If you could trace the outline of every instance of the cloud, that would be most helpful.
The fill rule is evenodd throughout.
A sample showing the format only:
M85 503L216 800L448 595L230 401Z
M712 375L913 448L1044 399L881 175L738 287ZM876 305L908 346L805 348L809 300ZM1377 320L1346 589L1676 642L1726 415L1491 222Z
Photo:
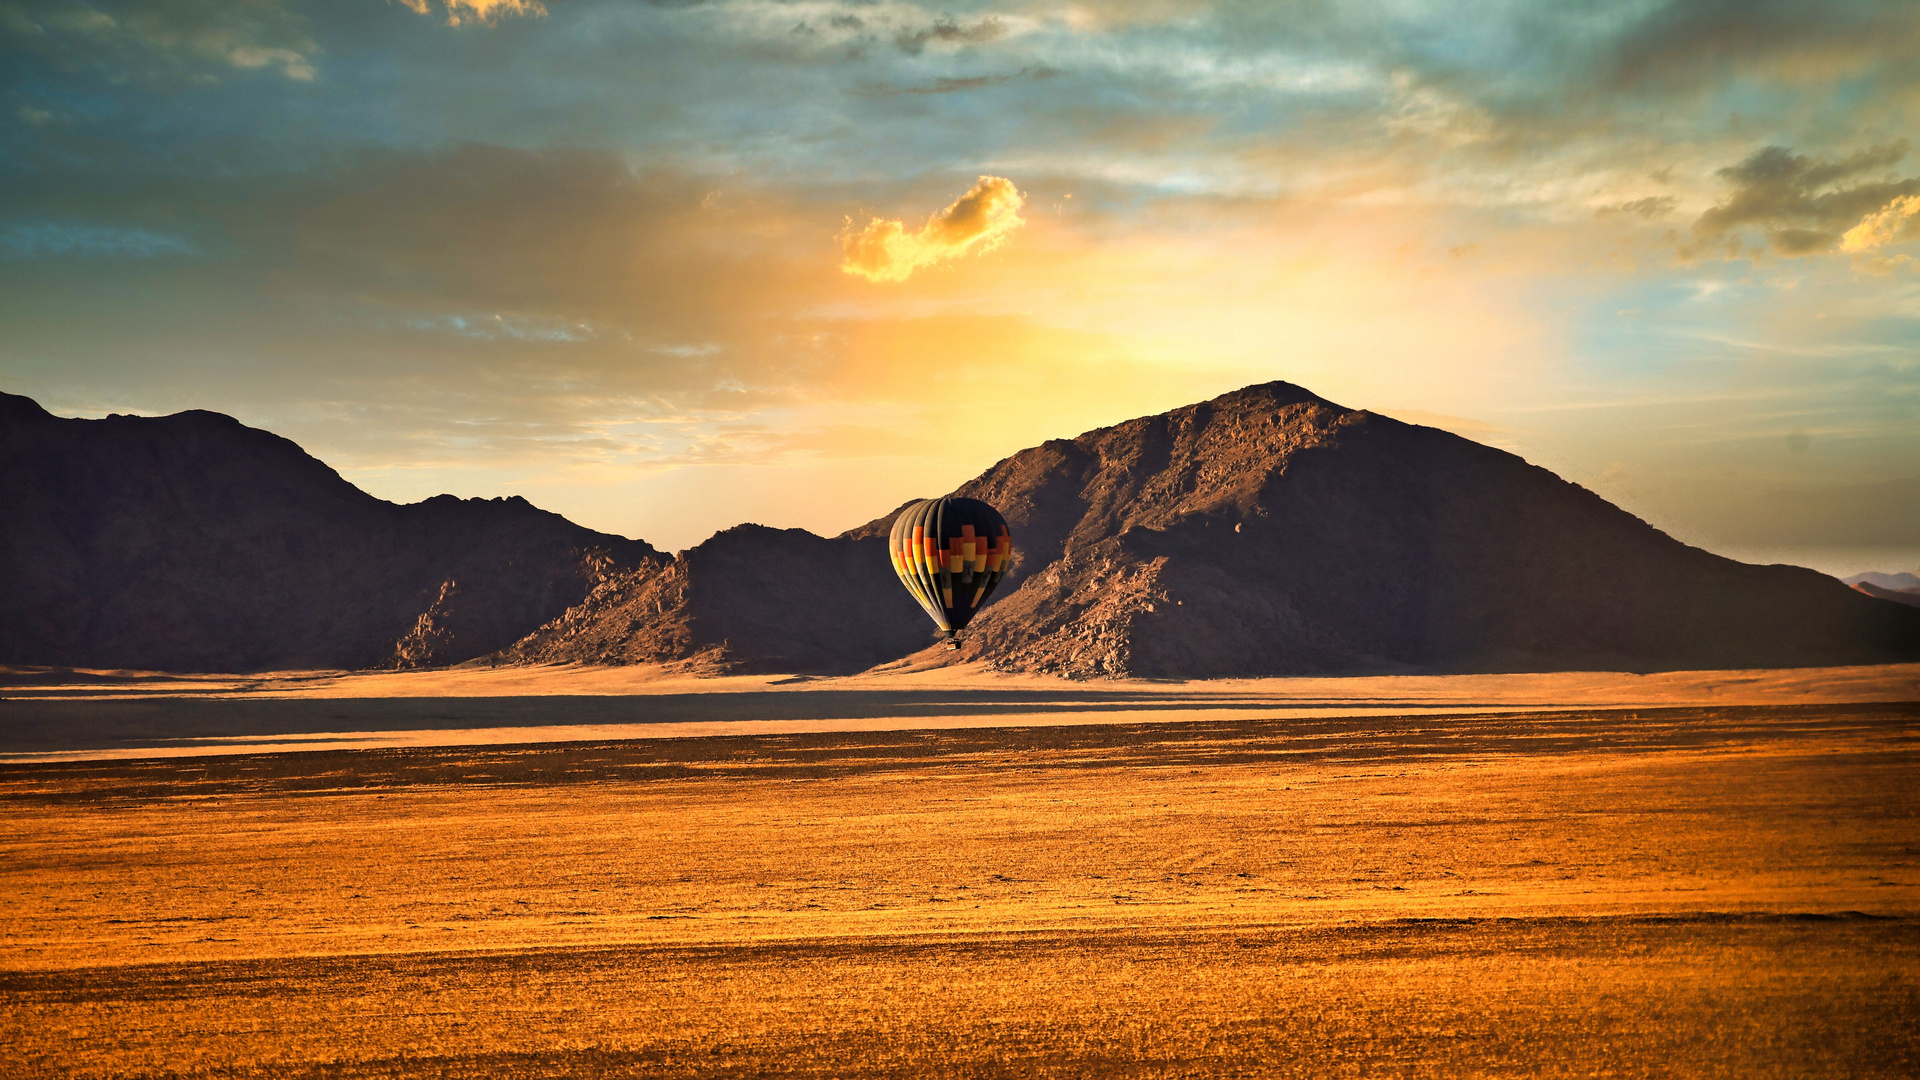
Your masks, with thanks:
M1596 211L1596 217L1605 217L1620 214L1632 215L1651 220L1668 214L1677 206L1678 200L1671 196L1650 196L1604 207Z
M957 93L1031 80L1053 79L1061 74L1058 69L1042 66L1024 68L1017 72L976 76L938 78L929 83L911 86L868 85L855 92L865 96L924 95Z
M1019 215L1025 199L1009 179L982 175L974 186L949 206L933 215L918 232L908 234L902 221L873 218L865 228L855 233L850 227L841 237L843 251L842 271L874 281L904 281L917 269L976 250L983 252L999 247L1025 221Z
M538 0L440 0L447 14L446 25L455 26L477 22L486 25L494 25L502 16L544 16L548 14L546 7ZM426 15L433 11L432 0L396 0L417 14Z
M1394 72L1390 78L1392 109L1382 117L1388 130L1397 133L1409 133L1433 138L1446 145L1457 147L1488 140L1496 133L1498 125L1492 115L1476 104L1462 100L1434 86L1420 84L1413 72L1403 69Z
M0 41L63 71L97 71L118 82L133 78L148 82L185 78L201 84L216 79L206 68L274 69L288 79L305 82L316 78L312 58L320 48L308 33L306 20L276 0L257 0L247 3L213 3L200 0L154 0L145 3L111 0L88 4L72 0L40 0L0 10Z
M1781 146L1768 146L1716 174L1734 184L1732 195L1702 214L1693 227L1694 238L1701 243L1717 242L1748 228L1762 231L1774 249L1785 255L1803 255L1829 251L1842 243L1842 230L1886 209L1900 197L1920 193L1920 178L1861 180L1861 175L1888 170L1906 156L1908 144L1903 141L1872 147L1838 160L1821 160L1794 153Z
M932 42L956 45L982 44L1007 36L1007 25L998 18L988 17L970 25L963 25L950 19L942 19L929 26L917 30L900 32L895 38L896 47L911 55L918 55Z
M125 228L82 223L62 223L42 220L18 223L0 228L0 258L31 259L74 256L78 257L131 258L142 259L196 254L194 247L183 238L140 228Z
M472 144L424 152L369 151L343 156L331 169L266 176L153 170L130 177L18 179L0 223L0 323L14 342L108 310L110 323L152 322L152 337L129 347L153 351L155 339L178 340L186 318L222 319L235 349L288 357L313 349L336 353L355 378L380 377L354 356L403 371L396 353L428 366L494 353L544 356L532 385L642 382L658 393L678 393L730 377L758 386L769 366L808 347L774 339L767 328L787 306L809 311L856 284L819 270L834 248L821 228L847 196L798 207L782 191L757 189L736 178L636 167L616 153L584 150L532 151ZM244 313L259 305L282 311L284 326L276 334ZM139 296L101 309L108 296Z
M1582 5L1338 5L1319 0L1080 0L1065 6L811 0L585 0L565 6L414 0L400 11L289 0L0 0L0 378L114 397L110 409L242 405L255 417L333 415L331 446L399 465L420 445L456 462L479 431L495 446L587 446L597 425L657 409L659 427L607 429L617 441L711 414L775 431L910 430L931 366L992 405L900 442L940 446L956 481L1007 448L1207 395L1230 381L1178 382L1190 361L1289 375L1339 399L1501 418L1478 399L1600 397L1657 384L1779 379L1706 331L1773 339L1806 323L1805 379L1892 449L1853 450L1822 427L1792 469L1913 470L1915 375L1900 364L1919 267L1873 277L1908 251L1914 159L1856 152L1920 130L1920 56L1911 1L1658 0ZM964 177L1020 176L1018 252L941 262L1007 238L932 226ZM1777 272L1670 263L1667 229L1703 250L1828 247ZM1591 429L1600 465L1664 430L1651 422L1631 436ZM1815 345L1883 344L1843 378ZM1164 394L1101 370L1116 356L1169 379ZM1109 395L1095 415L1054 416L1079 384ZM1043 416L980 434L978 414L1005 415L1007 397ZM709 478L687 484L684 511L721 486ZM835 478L859 488L873 462Z
M1901 69L1910 69L1916 46L1920 46L1920 21L1913 20L1910 6L1898 0L1810 4L1795 0L1675 0L1655 6L1615 42L1607 74L1612 85L1670 89L1719 82L1735 72L1756 72L1784 82L1818 85L1845 78L1857 79L1884 72L1898 78Z
M722 311L748 323L765 312L738 297L791 297L816 270L824 243L813 215L804 231L783 197L717 178L669 169L638 169L616 153L590 150L523 150L475 144L427 153L369 153L335 175L319 176L225 224L224 232L244 235L251 251L288 254L280 275L316 293L354 296L399 310L504 312L534 319L615 327L632 334L636 347L711 340L709 320Z
M1920 231L1920 196L1907 195L1897 198L1881 209L1867 215L1856 225L1841 236L1840 249L1851 254L1875 250L1904 238L1910 238Z

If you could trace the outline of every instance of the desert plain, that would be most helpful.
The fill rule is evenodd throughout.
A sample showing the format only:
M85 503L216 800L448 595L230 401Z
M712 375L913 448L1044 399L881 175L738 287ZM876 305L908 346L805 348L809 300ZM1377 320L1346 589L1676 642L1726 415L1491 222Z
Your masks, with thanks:
M1078 683L909 665L850 679L700 678L645 668L467 668L420 674L285 673L244 677L11 669L0 687L0 1075L43 1077L481 1077L1916 1076L1920 1057L1920 665L1780 671Z

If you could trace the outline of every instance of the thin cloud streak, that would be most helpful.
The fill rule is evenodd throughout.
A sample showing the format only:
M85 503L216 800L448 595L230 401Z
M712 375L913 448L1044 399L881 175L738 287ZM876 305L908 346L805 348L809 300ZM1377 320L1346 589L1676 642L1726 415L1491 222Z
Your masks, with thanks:
M507 16L540 17L548 14L547 8L538 0L441 0L441 9L445 15L445 22L449 26L477 23L491 26ZM432 0L394 0L419 15L430 15L434 10Z

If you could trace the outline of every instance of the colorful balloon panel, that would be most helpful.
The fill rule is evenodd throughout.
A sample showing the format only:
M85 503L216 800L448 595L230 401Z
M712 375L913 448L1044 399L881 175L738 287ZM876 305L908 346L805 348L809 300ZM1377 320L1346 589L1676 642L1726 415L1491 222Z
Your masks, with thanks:
M950 635L965 627L1009 570L1013 550L1009 532L1003 517L989 505L976 499L952 497L918 502L901 511L893 525L890 540L891 558L901 581L941 629Z

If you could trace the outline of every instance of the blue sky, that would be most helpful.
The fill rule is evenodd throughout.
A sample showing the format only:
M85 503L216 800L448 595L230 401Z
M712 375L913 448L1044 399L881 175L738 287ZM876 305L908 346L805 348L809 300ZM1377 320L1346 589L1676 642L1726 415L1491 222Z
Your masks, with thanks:
M1920 16L1909 3L900 3L185 0L163 3L0 2L0 386L70 415L214 408L294 438L367 489L392 499L517 493L589 525L680 548L743 519L833 532L958 483L1018 448L1276 377L1339 402L1451 429L1551 467L1691 542L1746 559L1795 561L1839 573L1920 565Z

